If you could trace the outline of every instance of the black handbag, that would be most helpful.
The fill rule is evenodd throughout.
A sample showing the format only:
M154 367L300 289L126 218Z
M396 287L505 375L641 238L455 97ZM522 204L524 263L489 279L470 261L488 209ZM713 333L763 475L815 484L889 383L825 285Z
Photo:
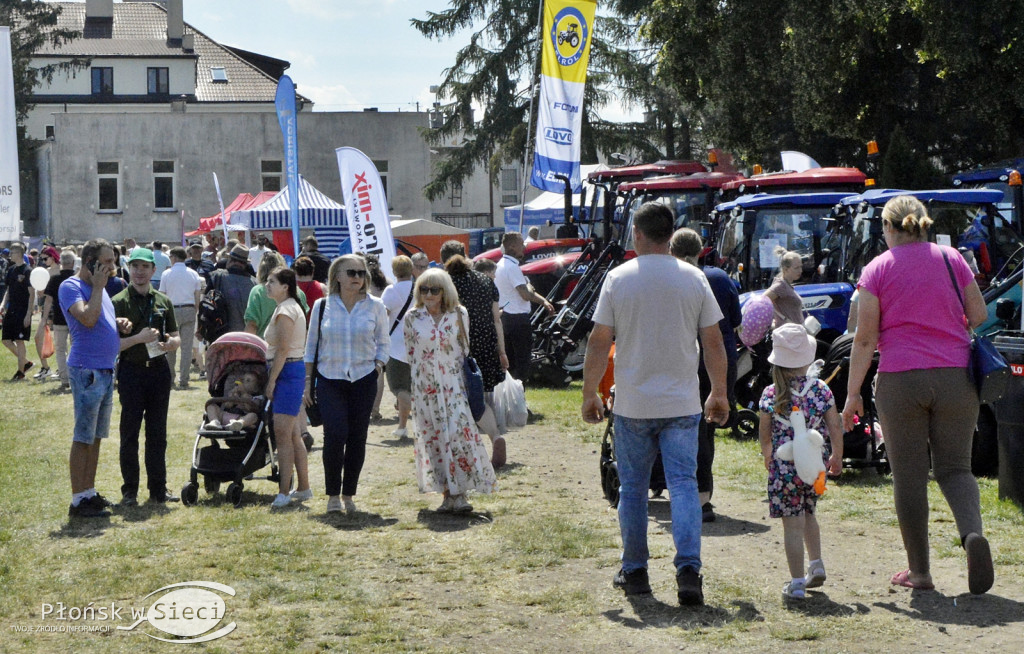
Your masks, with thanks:
M320 345L322 338L321 328L325 305L328 301L328 297L324 297L321 301L321 305L318 314L318 340L316 345L312 371L311 386L311 394L312 404L306 408L306 415L311 426L318 427L322 425L323 421L316 390L318 375L318 360Z
M456 311L459 328L459 333L466 355L463 362L463 372L465 379L466 393L474 421L479 421L483 416L486 410L482 372L474 358L470 354L469 341L466 335L462 320L462 311Z
M994 402L1003 396L1010 374L1010 370L1006 361L989 339L976 333L971 329L971 352L968 367L969 376L977 388L980 402L986 404ZM965 302L958 286L948 258L943 251L943 257L951 280L958 297L966 313Z

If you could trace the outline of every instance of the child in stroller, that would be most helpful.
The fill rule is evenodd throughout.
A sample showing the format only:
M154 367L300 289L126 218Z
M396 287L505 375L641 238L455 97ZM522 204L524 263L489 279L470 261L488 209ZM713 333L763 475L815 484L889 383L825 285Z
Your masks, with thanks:
M224 397L209 399L206 404L207 421L204 426L203 430L223 430L237 431L257 426L259 419L257 412L260 406L259 393L259 376L254 372L245 372L226 381Z

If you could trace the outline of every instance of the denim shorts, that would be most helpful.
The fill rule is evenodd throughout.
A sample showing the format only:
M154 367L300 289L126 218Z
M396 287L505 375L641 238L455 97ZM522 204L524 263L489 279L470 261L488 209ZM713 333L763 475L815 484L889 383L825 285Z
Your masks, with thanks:
M113 400L114 378L112 370L69 367L68 372L73 397L75 421L73 441L87 445L92 445L96 439L103 439L108 437Z
M305 365L303 361L286 362L277 378L273 392L273 413L293 416L297 416L301 410L305 383Z

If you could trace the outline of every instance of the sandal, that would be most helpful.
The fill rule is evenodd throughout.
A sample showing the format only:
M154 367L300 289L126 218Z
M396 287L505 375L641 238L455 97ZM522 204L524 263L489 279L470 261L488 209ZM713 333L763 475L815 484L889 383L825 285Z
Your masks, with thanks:
M934 590L934 585L929 582L913 582L910 578L910 570L908 569L893 575L890 580L892 585L900 586L918 590Z
M989 544L985 538L979 534L972 532L965 537L964 544L967 559L969 591L973 594L982 594L986 592L992 587L994 580L994 572Z

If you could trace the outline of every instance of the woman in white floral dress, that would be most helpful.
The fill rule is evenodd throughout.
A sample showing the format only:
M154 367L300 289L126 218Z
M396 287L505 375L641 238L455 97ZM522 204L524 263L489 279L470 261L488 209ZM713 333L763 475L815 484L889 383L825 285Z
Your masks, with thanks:
M448 274L440 269L429 269L417 279L414 290L415 308L409 311L404 322L404 334L411 370L416 468L420 492L442 492L445 498L437 511L461 513L473 511L465 496L468 491L490 492L495 485L495 475L469 407L463 373L463 362L468 350L468 318L464 309L459 305L457 293Z

